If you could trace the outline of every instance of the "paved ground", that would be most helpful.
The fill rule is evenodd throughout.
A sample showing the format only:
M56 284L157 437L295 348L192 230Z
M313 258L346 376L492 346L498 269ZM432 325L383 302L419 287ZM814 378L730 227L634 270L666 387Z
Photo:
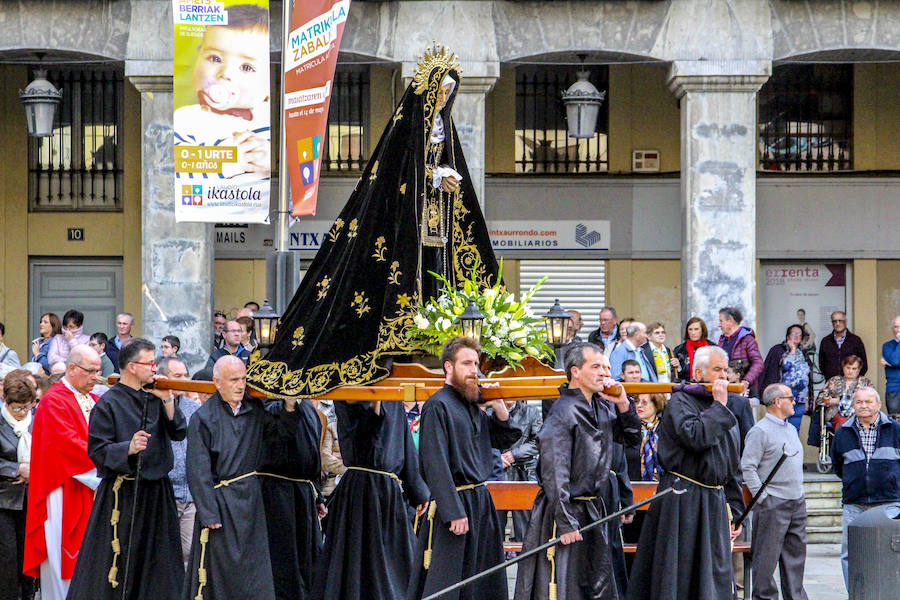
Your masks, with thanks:
M847 600L848 596L844 586L840 563L840 544L816 544L808 546L808 552L805 577L805 589L810 600ZM515 566L507 570L509 584L510 596L512 596L515 584Z
M848 596L843 580L840 561L840 544L817 544L808 546L806 569L804 580L806 592L810 600L846 600Z

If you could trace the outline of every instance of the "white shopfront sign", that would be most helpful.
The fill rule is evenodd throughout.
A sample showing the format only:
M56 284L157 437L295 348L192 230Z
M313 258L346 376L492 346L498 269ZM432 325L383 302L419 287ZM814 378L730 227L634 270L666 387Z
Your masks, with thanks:
M572 220L553 221L488 221L489 232L494 250L499 254L510 251L608 251L610 247L610 222L597 220L586 221Z
M515 221L488 221L488 227L495 252L502 256L517 252L594 251L608 251L610 247L610 222L601 220ZM274 227L270 225L242 224L217 224L215 228L216 258L264 258L274 245ZM320 246L323 238L332 225L332 221L305 219L299 219L290 229L289 250L300 251L302 258L312 258Z

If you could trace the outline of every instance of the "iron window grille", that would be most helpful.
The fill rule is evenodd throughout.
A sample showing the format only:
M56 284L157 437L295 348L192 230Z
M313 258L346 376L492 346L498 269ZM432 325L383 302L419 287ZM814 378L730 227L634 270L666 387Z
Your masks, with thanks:
M339 172L344 171L362 171L368 159L368 131L367 124L369 109L370 86L369 69L366 65L340 65L336 68L328 119L328 127L323 150L323 171Z
M48 79L63 92L52 136L40 138L29 138L28 147L29 181L29 208L33 211L50 211L63 209L90 211L117 211L122 210L124 149L123 136L124 104L124 74L122 68L95 68L86 69L52 69L48 71Z
M758 96L759 170L764 171L825 172L852 169L852 101L853 65L815 64L791 64L775 66L772 77L762 86Z
M562 101L562 93L576 81L580 66L545 65L524 65L516 67L516 124L515 139L516 173L595 173L608 171L608 104L609 72L606 65L587 66L591 82L601 91L607 91L607 99L601 104L594 137L587 139L577 139L569 136L565 107Z

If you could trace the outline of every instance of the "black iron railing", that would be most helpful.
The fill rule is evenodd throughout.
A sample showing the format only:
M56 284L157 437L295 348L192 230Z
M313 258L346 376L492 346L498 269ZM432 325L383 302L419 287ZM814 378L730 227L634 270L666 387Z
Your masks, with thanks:
M370 82L368 66L338 65L335 75L328 119L328 131L325 137L323 171L361 171L368 160L367 120L369 109Z
M47 78L63 92L52 137L29 138L29 204L31 210L122 210L124 149L123 140L123 93L124 77L122 68L92 68L78 70L63 69L49 70Z
M516 173L588 173L605 172L608 168L608 101L601 105L594 137L587 139L569 138L565 107L562 101L561 93L576 81L576 74L581 67L549 65L516 66L516 124L515 139ZM608 92L608 66L592 66L588 68L590 80L599 90Z
M852 65L819 64L813 65L792 64L776 66L771 77L758 94L759 170L766 171L828 172L852 169L852 100L853 70Z

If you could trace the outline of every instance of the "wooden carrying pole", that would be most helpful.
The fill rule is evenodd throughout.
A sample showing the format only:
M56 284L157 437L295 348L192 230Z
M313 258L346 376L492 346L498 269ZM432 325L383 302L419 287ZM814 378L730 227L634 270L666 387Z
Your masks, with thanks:
M394 364L391 376L371 385L354 385L344 386L314 397L320 399L351 401L425 401L444 385L444 374L429 370L420 364ZM565 376L560 372L534 361L524 363L522 369L514 370L508 368L480 380L482 396L485 401L500 399L509 400L538 400L558 397L558 387L566 382ZM674 387L681 384L644 382L640 383L621 383L604 391L617 396L622 386L628 394L670 393ZM203 381L158 379L155 388L212 394L216 391L212 382ZM744 390L742 384L729 384L728 392L740 393ZM266 394L247 386L251 396L263 398ZM113 376L108 379L110 386L118 380L118 376ZM700 384L711 390L712 384Z

